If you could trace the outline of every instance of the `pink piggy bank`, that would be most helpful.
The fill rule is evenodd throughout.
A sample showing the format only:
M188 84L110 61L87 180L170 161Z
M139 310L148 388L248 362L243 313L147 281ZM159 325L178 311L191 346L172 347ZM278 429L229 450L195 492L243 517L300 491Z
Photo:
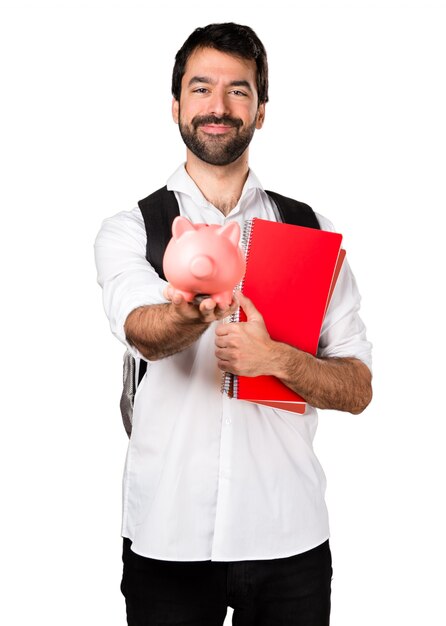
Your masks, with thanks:
M176 217L172 225L172 232L173 236L166 248L163 260L163 267L166 278L174 289L174 293L180 293L189 303L198 294L205 294L210 296L219 304L228 306L232 302L233 290L243 277L245 270L245 260L242 252L238 245L240 237L240 227L235 221L222 226L217 225L193 224L187 219L183 217Z

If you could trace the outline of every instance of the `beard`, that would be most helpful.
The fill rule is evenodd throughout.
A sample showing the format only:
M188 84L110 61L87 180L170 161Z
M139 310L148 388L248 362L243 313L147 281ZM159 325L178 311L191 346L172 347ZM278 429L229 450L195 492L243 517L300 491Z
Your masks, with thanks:
M179 113L179 128L182 139L189 150L197 157L201 160L211 165L222 166L228 165L236 160L242 155L249 145L253 137L256 125L256 119L251 125L244 127L242 120L227 116L217 117L212 115L204 116L197 116L193 118L190 126L183 123ZM230 131L228 133L222 134L199 136L198 131L199 127L207 124L220 124L233 127L236 132Z

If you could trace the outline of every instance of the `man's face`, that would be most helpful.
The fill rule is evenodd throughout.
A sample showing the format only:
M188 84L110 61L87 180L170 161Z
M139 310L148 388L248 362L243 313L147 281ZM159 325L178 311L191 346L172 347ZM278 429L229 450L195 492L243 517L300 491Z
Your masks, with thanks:
M189 58L183 78L180 101L173 100L173 118L179 125L181 135L188 149L201 160L212 165L228 165L240 157L246 150L253 136L255 129L261 128L263 124L265 104L258 105L256 82L256 66L254 61L243 59L209 48L195 50Z

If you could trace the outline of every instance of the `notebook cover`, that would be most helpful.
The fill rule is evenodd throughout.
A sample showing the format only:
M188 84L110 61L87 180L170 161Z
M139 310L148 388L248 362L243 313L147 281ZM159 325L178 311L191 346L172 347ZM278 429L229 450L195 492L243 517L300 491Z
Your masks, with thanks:
M340 258L341 234L254 218L249 228L247 247L247 267L242 286L243 293L252 300L257 309L262 313L269 333L274 340L286 343L315 355L317 350L321 327L335 278L339 272L338 259L342 262L343 254ZM273 376L250 377L236 376L234 382L234 397L298 412L305 412L305 400ZM240 308L239 321L247 321L244 312Z

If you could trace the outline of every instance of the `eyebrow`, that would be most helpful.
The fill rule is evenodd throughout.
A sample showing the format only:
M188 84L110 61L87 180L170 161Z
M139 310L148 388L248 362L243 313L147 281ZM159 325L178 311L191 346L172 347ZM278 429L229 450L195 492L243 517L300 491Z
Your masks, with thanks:
M209 77L203 76L194 76L189 80L188 87L198 83L205 84L215 84L216 81ZM234 80L229 83L229 86L236 87L244 87L252 93L252 89L250 83L245 80Z

